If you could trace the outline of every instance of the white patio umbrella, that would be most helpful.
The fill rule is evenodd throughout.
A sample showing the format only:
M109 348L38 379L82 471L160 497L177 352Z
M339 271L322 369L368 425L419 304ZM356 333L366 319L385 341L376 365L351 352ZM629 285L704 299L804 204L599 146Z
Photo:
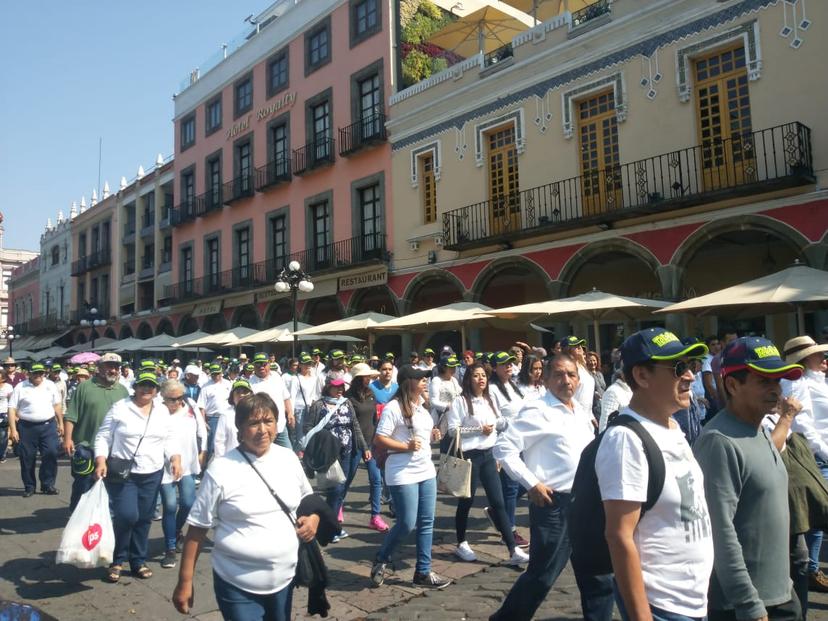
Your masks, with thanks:
M219 346L235 346L237 341L245 337L258 332L258 330L239 326L216 334L208 335L204 337L186 342L189 347L200 346L206 346L210 345Z
M256 332L241 338L230 344L233 346L241 346L261 344L271 342L276 342L279 338L289 331L283 327L273 327L268 329Z
M594 289L590 292L571 297L491 310L481 314L486 316L499 317L505 319L523 319L527 321L533 321L546 317L561 315L591 319L593 323L596 351L600 352L599 324L601 320L634 319L650 316L654 310L669 306L669 302L655 300L621 296Z
M716 313L740 315L760 315L796 311L799 332L804 331L804 309L809 308L828 308L828 272L803 265L797 261L793 266L775 273L668 306L657 312L664 313L679 313L686 312L697 315L703 315Z
M95 350L105 350L106 347L119 341L106 337L95 338ZM92 351L92 342L91 340L84 343L79 343L73 346L68 349L69 352L81 352Z
M385 322L396 318L395 317L375 312L371 311L301 330L294 333L300 337L313 335L328 334L342 334L350 332L366 333L368 341L369 356L373 351L373 345L376 327Z
M70 352L64 347L58 346L54 346L47 349L41 350L37 352L38 356L44 358L59 358L65 356Z
M534 20L528 15L503 2L492 0L489 4L450 23L429 37L427 42L467 58L480 53L489 53L510 43L515 36L534 26Z
M210 336L210 334L201 330L197 330L191 333L177 337L172 344L173 347L177 349L181 349L190 345L190 343L199 339Z
M106 352L107 351L132 351L128 349L125 349L137 343L143 343L143 340L132 337L127 338L107 343L100 347L96 345L97 350Z

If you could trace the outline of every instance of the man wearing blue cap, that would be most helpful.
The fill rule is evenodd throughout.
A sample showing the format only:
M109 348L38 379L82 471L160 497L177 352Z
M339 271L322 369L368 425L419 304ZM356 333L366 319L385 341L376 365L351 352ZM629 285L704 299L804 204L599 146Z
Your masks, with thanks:
M713 562L713 542L702 473L680 428L672 416L674 412L690 405L690 388L694 379L688 362L707 353L707 346L699 343L684 345L675 334L662 328L649 328L632 334L622 345L623 374L633 393L629 405L618 412L637 421L658 449L649 454L645 448L644 437L627 425L609 425L601 440L595 459L595 470L606 517L605 533L617 585L617 601L623 619L651 618L657 621L687 621L704 618L707 613L707 594ZM664 484L649 510L642 510L650 495L649 486L651 471L657 477L650 463L663 464Z
M797 380L804 370L801 365L785 362L771 341L757 337L742 337L730 342L722 351L721 378L727 404L704 429L694 446L694 451L703 471L712 525L715 554L714 570L710 584L709 621L745 619L774 619L797 620L803 618L800 603L794 592L789 570L789 532L788 477L786 468L769 432L761 423L766 415L774 411L781 414L780 420L790 421L800 406L794 400L782 398L781 379Z

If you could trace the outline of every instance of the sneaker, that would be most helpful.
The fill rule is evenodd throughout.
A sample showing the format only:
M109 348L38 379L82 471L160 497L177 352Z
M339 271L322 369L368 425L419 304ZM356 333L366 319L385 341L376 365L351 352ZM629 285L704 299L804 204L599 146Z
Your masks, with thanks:
M31 488L26 488L28 489L25 489L22 495L23 498L27 498L33 496L35 492L35 490Z
M463 541L455 548L454 554L463 561L468 562L472 562L477 560L477 557L475 553L471 548L467 541Z
M42 494L49 495L57 495L59 494L59 490L58 490L53 486L51 487L47 487L42 490Z
M344 516L343 509L342 505L339 509L338 513L337 520L340 524L344 522Z
M372 516L369 522L369 528L381 532L387 532L390 528L388 524L384 521L380 515L372 515Z
M414 574L413 585L427 588L440 589L445 588L451 584L452 580L440 576L433 571L425 574L419 573Z
M160 521L162 518L163 514L161 508L156 508L155 512L153 516L153 521Z
M816 592L828 592L828 577L820 570L809 573L809 583L808 590Z
M162 568L174 568L176 565L177 559L175 550L167 550L160 564Z
M372 567L370 577L372 582L375 587L381 586L384 582L386 575L387 567L388 563L377 560L374 563Z
M519 534L516 529L513 533L514 540L516 545L521 548L526 548L530 546L530 542Z
M350 535L343 529L341 529L339 533L332 538L331 543L337 543L342 539L346 538Z
M506 563L506 565L513 566L517 566L525 564L529 562L529 555L525 551L518 547L516 547L513 553L510 558Z

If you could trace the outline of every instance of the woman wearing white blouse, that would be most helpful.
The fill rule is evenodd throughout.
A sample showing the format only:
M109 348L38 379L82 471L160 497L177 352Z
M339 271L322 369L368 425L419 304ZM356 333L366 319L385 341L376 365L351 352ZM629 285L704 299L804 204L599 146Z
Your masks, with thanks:
M525 400L529 401L543 397L546 393L546 389L543 380L543 363L542 359L533 354L527 354L524 358L520 372L518 376L518 385L523 395Z
M508 549L510 555L509 564L516 565L528 562L529 556L515 544L514 536L506 514L503 496L495 458L491 455L496 439L496 430L505 428L506 420L497 413L488 391L488 380L484 367L476 362L464 374L462 395L454 400L448 414L448 428L450 434L459 435L464 457L471 460L471 497L459 498L455 518L455 525L458 545L454 553L462 560L470 562L477 559L466 538L469 511L473 504L477 486L482 483L487 497L489 514Z
M107 456L131 461L131 467L128 479L122 482L105 481L113 517L115 544L112 564L109 568L107 580L114 583L120 579L123 565L128 559L133 576L143 579L151 578L152 572L146 564L149 531L162 478L165 462L169 461L172 480L177 481L181 475L181 452L173 432L173 421L166 408L155 407L154 400L158 390L158 382L154 372L141 372L134 385L134 395L115 403L104 418L95 438L95 479L107 478Z

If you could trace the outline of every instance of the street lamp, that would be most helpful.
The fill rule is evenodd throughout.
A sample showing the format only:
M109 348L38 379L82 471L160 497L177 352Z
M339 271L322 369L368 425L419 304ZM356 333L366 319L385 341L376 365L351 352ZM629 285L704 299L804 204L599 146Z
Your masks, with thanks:
M277 276L274 286L275 291L282 293L291 292L292 301L293 323L293 342L292 357L296 359L297 353L297 344L298 338L295 334L298 328L297 311L297 302L298 290L306 293L313 291L314 287L309 275L302 270L299 262L294 260L290 262L286 268L283 268Z
M91 327L91 346L90 351L94 351L95 347L95 340L97 337L97 333L96 329L107 325L107 321L102 318L98 319L99 311L94 307L88 310L87 317L80 320L80 325L84 327Z
M10 325L0 331L0 338L6 339L8 346L9 352L9 356L13 358L13 341L20 336L14 334L14 327Z

